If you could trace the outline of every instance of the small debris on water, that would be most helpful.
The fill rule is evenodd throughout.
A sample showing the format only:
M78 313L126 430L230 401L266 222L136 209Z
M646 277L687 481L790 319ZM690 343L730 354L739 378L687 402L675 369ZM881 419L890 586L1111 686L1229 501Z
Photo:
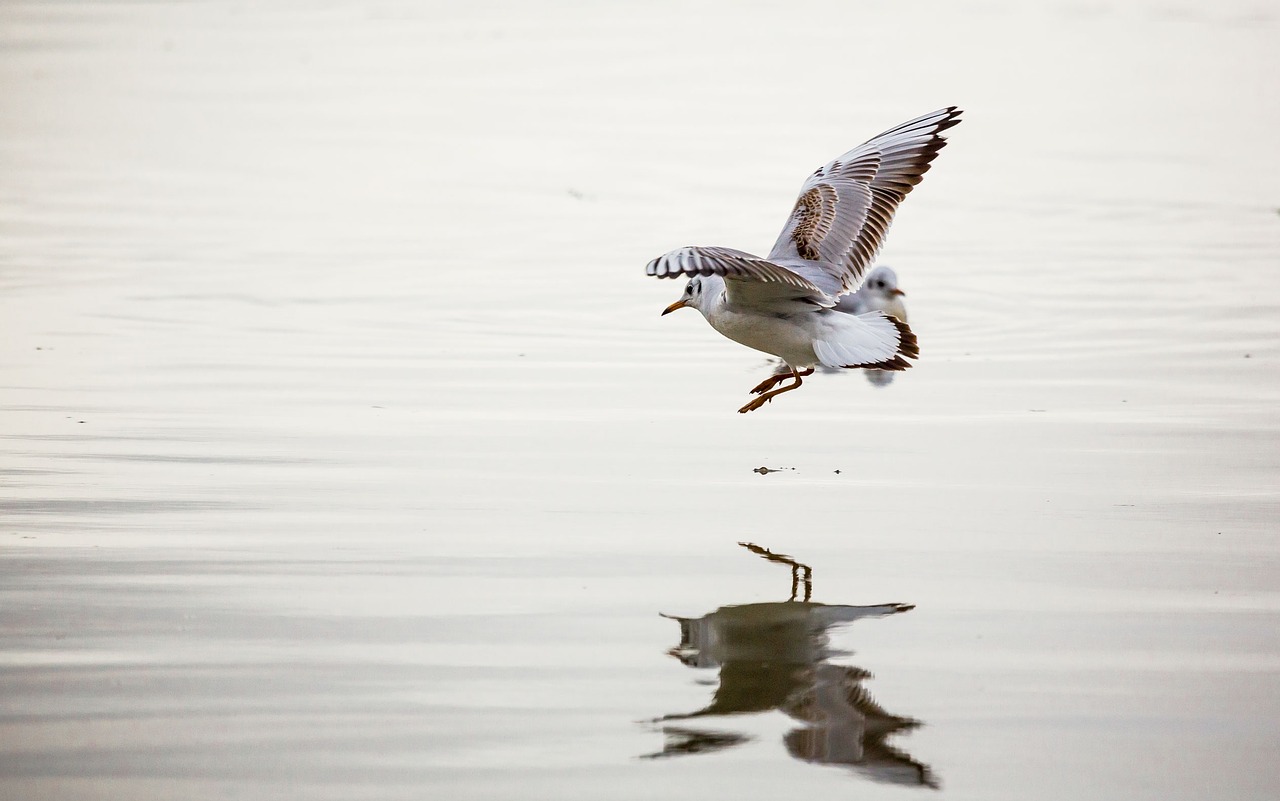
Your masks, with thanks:
M766 475L773 472L780 472L786 470L794 471L796 468L792 467L778 468L770 468L763 466L756 468L751 472L755 472L761 475Z

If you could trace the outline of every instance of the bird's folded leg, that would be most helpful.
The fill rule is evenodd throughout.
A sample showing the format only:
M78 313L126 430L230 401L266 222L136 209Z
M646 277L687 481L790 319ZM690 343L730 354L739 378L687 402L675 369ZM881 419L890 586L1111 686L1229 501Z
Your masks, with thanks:
M790 368L775 373L749 391L753 394L761 394L771 389L779 383L795 374ZM801 376L806 376L811 375L815 369L811 367L797 374Z
M777 395L796 389L802 385L802 375L808 375L813 372L813 368L808 368L805 372L801 373L793 369L788 377L794 378L794 383L782 387L778 389L767 392L754 399L738 410L739 413L746 413L758 409ZM784 378L788 376L782 376L778 378Z

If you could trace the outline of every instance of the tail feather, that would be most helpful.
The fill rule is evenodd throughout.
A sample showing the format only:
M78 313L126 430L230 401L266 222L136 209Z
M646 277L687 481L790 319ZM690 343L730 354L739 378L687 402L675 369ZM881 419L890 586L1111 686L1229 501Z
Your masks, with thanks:
M830 327L828 336L814 341L815 355L824 366L846 368L872 368L890 371L901 371L913 366L906 360L917 358L919 354L918 343L915 335L906 323L877 311L856 315L835 312L829 320Z

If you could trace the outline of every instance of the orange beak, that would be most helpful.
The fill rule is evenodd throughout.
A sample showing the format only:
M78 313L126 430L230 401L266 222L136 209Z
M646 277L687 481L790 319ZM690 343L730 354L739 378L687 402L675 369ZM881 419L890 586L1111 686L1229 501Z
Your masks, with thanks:
M681 299L671 304L664 310L660 316L663 316L676 310L687 306L689 302L685 299Z
M899 296L905 296L906 292L898 288L893 288L889 293L890 295Z

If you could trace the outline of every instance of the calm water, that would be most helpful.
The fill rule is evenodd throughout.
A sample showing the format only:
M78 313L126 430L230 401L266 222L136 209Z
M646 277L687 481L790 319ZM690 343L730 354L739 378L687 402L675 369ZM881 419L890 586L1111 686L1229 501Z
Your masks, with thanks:
M1273 799L1280 742L1280 185L1274 3L1065 3L479 4L337 3L4 3L0 20L0 794L13 799L329 798L590 799L825 797L999 799ZM883 259L899 272L923 354L916 368L879 387L857 374L819 375L754 415L735 415L768 361L719 337L693 312L658 318L681 286L644 277L646 260L685 243L768 250L807 172L887 126L952 102L967 110L932 172L902 208Z

